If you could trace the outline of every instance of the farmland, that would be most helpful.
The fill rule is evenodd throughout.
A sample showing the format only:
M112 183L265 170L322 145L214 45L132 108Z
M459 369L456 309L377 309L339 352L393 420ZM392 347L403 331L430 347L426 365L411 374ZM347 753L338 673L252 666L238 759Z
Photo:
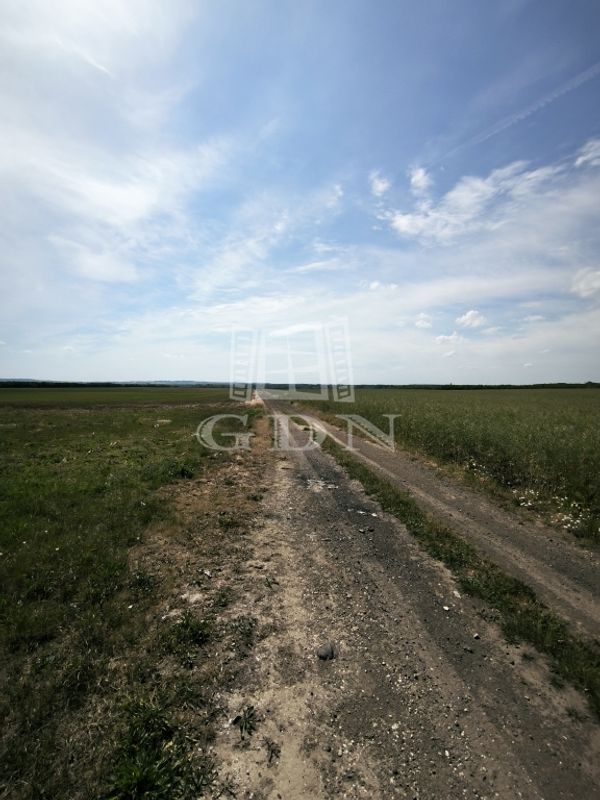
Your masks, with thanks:
M422 509L416 499L331 442L319 450L274 451L267 417L278 405L239 407L218 388L70 387L0 391L0 674L2 715L0 797L190 800L203 796L291 796L301 768L305 797L344 796L358 775L366 797L394 797L397 777L426 796L498 793L508 797L538 781L541 796L589 797L599 781L594 741L600 705L595 551L581 547L566 533L547 542L531 524L509 530L509 544L530 543L521 579L464 536L458 512L473 523L466 495L482 496L464 487L449 524ZM597 510L598 390L455 391L360 389L355 405L319 404L322 414L359 413L385 430L384 413L399 414L395 430L399 444L514 502L549 514L552 502L589 524ZM193 436L201 420L218 413L248 414L254 437L251 449L235 452L207 451ZM539 547L563 593L540 594L529 584L539 577L531 548ZM561 604L564 592L578 606L586 626L579 631ZM500 746L507 715L521 735L506 752ZM490 776L456 769L455 764L472 762L485 757ZM483 527L483 539L497 535L498 515L490 512ZM513 774L514 765L541 762L538 774ZM322 660L317 648L329 639L334 657ZM406 453L384 454L416 464ZM570 530L583 537L587 530L579 523ZM460 485L452 474L443 487ZM410 750L399 742L405 730Z
M112 797L136 796L137 787L149 784L156 797L179 797L183 774L190 793L206 775L205 766L189 762L187 739L203 742L209 734L205 716L211 711L202 683L192 692L186 675L210 637L213 624L202 615L185 614L159 632L146 630L148 610L168 597L175 580L161 559L143 555L152 542L150 530L171 536L167 562L183 537L186 552L207 562L212 533L190 543L190 529L205 524L199 502L197 519L185 525L173 504L179 486L228 469L229 457L204 450L193 436L199 422L211 414L232 409L224 390L121 389L101 390L32 390L8 390L0 396L0 583L0 627L3 730L0 745L3 770L1 796L26 797L97 796L112 789ZM218 483L206 513L224 511L213 529L233 535L243 522L243 500L236 504L237 517L230 515ZM181 740L169 709L179 691L187 695L183 708L204 708ZM167 685L154 677L158 661L174 660ZM220 536L218 546L221 557L228 549ZM183 679L176 675L185 661ZM169 758L165 758L163 746L169 744Z
M540 512L556 525L589 540L599 540L600 533L600 390L596 388L568 389L516 389L444 390L382 388L357 390L356 403L346 405L330 402L310 403L332 420L335 414L347 413L360 414L386 431L388 423L383 414L396 414L395 437L400 446L456 468L464 478L510 500L514 504Z
M114 386L102 387L78 386L58 387L21 388L3 385L0 389L0 405L4 407L27 408L95 408L103 406L112 407L153 406L174 404L180 406L199 403L203 405L224 400L227 396L227 390L220 388L205 388L137 386L118 387Z

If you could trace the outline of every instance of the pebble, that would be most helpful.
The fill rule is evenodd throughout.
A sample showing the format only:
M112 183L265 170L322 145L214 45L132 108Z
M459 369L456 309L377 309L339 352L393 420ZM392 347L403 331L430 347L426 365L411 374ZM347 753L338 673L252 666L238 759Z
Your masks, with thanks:
M324 660L332 660L335 656L335 650L332 642L327 642L319 647L316 652L319 659Z

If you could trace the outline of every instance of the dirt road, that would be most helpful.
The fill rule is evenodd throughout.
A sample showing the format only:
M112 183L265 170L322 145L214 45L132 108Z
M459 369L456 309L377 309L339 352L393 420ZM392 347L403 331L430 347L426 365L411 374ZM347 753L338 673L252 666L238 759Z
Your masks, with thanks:
M356 435L353 439L354 454L399 488L410 493L424 509L456 531L487 555L506 572L520 579L533 588L542 601L573 625L573 629L590 638L600 637L600 558L598 553L580 546L570 533L548 528L533 519L502 508L483 494L463 486L423 459L417 459L400 450L393 452ZM347 433L313 416L313 422L341 445L347 446ZM274 403L272 409L293 410L289 405Z
M543 659L529 648L508 646L474 600L461 596L449 572L423 552L401 524L380 510L327 454L317 450L273 455L264 479L270 488L264 500L264 515L248 543L254 553L243 574L246 607L256 616L262 633L235 692L221 698L230 719L252 705L256 715L256 731L242 740L238 728L227 723L218 734L215 750L222 767L213 797L264 798L450 798L594 798L600 793L600 728L590 717L584 700L575 690L554 688ZM322 661L316 649L331 641L336 657Z

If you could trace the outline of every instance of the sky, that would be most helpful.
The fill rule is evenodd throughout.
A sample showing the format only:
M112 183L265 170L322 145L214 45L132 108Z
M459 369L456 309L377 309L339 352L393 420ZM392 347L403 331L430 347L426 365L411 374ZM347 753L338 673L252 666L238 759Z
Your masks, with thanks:
M354 380L359 383L522 383L600 380L600 6L596 0L505 0L496 4L471 0L327 0L223 0L215 1L3 0L0 13L0 377L69 380L228 380L232 330L261 331L267 342L292 342L294 335L334 323L348 325Z

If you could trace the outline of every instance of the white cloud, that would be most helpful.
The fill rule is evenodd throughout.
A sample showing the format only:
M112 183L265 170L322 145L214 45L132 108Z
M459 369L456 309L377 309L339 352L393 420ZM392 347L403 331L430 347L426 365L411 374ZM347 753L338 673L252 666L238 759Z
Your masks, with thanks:
M575 294L583 298L591 297L600 291L600 270L595 270L588 267L577 272L572 282L571 291Z
M524 322L528 323L532 323L539 322L545 320L545 317L542 315L528 315L523 318Z
M477 310L471 309L455 320L458 325L462 327L467 327L476 328L482 326L486 321L486 317Z
M443 359L444 358L447 358L452 357L456 355L456 351L455 350L451 350L442 354Z
M448 343L455 343L459 341L460 337L458 333L455 330L452 334L448 335L439 335L435 337L435 341L439 344Z
M410 185L413 193L418 196L421 196L426 194L431 186L432 182L431 178L428 173L424 168L415 165L409 172Z
M525 162L518 161L493 171L486 177L466 176L460 179L436 204L428 200L418 202L415 210L411 212L387 211L379 215L398 233L404 237L444 243L463 235L480 231L492 231L505 223L506 216L529 198L533 197L562 172L562 166L551 166L527 171ZM428 187L428 178L417 171L413 178L419 187ZM425 188L419 188L417 194L425 192Z
M590 140L581 148L575 161L575 166L580 167L585 165L596 166L600 166L600 138Z
M377 171L372 171L369 176L369 180L371 192L375 197L380 198L389 191L391 184L389 180L384 177Z
M429 315L422 312L417 315L414 323L415 327L424 329L427 328L431 328L432 324L432 317Z
M297 273L324 272L322 271L337 271L344 268L343 264L337 258L310 262L294 268L289 271Z

